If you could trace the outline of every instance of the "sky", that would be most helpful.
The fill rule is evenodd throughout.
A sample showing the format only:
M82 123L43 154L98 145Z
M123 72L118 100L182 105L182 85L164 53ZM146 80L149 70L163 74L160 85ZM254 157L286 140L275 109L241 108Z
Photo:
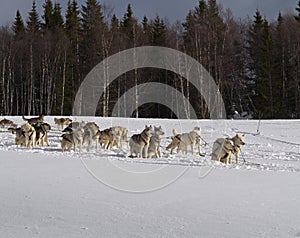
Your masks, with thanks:
M101 0L98 2L107 4L114 9L113 11L118 17L122 17L126 11L129 2L132 6L134 14L140 21L145 14L149 18L153 18L157 15L163 18L166 17L172 23L178 20L184 20L189 10L194 9L194 7L198 5L198 0ZM263 15L272 20L277 18L279 10L284 13L294 11L299 0L217 0L218 3L222 4L225 9L230 8L236 18L243 18L252 17L257 9L259 9ZM32 5L32 0L1 0L0 17L0 25L11 24L15 18L16 10L19 9L25 22ZM39 11L42 12L42 6L45 0L36 0L37 6ZM65 10L67 4L67 0L57 0ZM84 4L85 0L77 0L80 5Z

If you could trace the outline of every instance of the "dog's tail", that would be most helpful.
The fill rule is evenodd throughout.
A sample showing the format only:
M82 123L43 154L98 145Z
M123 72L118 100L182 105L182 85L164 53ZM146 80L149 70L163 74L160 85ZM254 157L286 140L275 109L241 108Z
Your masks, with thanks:
M23 116L25 115L22 115L22 119L25 121L27 121L27 119Z
M178 133L176 129L173 129L172 131L174 136L178 135Z

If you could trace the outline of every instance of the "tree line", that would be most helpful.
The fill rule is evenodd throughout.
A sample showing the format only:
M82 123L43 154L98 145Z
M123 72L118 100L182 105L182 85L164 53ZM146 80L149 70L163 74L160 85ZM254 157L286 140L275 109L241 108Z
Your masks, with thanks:
M76 93L82 81L92 68L104 59L114 54L130 48L149 45L169 47L188 54L202 64L215 80L224 100L227 114L232 115L236 112L246 112L256 118L274 119L279 118L300 118L300 0L294 13L278 14L278 20L270 21L257 10L252 18L243 20L235 18L229 9L225 9L214 0L199 0L198 5L187 13L185 21L170 24L167 19L157 16L153 19L149 19L145 16L139 20L135 15L130 4L120 20L113 12L111 8L95 0L88 0L81 6L74 0L68 0L66 12L62 13L61 3L45 0L41 17L34 0L25 22L19 10L17 10L14 23L0 27L0 115L32 115L36 114L55 115L71 115ZM159 69L146 68L133 70L122 75L111 83L99 99L97 114L103 116L110 116L114 105L125 92L137 85L147 82L158 82L170 85L182 93L191 103L199 118L209 118L209 113L206 103L196 89L185 79L174 73ZM132 116L143 117L175 118L174 112L162 105L150 103L137 108ZM131 97L138 97L138 92ZM187 117L189 109L187 104Z

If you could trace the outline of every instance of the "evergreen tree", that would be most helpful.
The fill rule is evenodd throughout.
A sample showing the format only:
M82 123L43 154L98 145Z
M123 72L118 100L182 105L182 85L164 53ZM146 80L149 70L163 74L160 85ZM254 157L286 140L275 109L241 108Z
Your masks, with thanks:
M137 30L138 32L137 20L134 18L132 9L130 4L128 4L127 11L124 15L123 19L121 22L121 30L125 39L124 39L126 46L124 47L128 48L135 47L137 42Z
M78 1L74 0L72 2L69 0L68 3L66 14L66 19L65 30L67 35L71 41L71 43L77 45L78 43L79 34L80 30L80 19L79 15L80 13L77 2Z
M149 21L147 17L145 16L144 15L141 26L142 28L141 32L142 30L141 37L142 35L141 41L141 45L149 45L151 40L151 29Z
M115 31L119 29L119 21L115 14L113 14L111 21L111 27L112 31Z
M81 80L80 69L80 47L79 49L80 41L80 13L78 5L76 0L68 0L67 8L66 13L65 20L65 30L69 43L69 47L67 65L67 77L68 83L72 87L67 87L66 90L65 112L71 113L72 102L80 85Z
M12 29L13 29L14 34L15 38L20 38L24 36L25 28L23 20L19 10L17 10L15 20L13 23Z
M44 23L43 25L44 29L55 31L64 27L64 21L62 15L61 8L60 4L56 2L53 7L53 4L51 0L46 0L46 1L43 6L44 10L44 14L42 18L44 19Z
M29 13L29 17L27 23L27 31L31 34L35 34L39 32L41 24L40 22L38 13L36 8L36 4L35 0L33 2L31 11Z
M44 4L43 5L44 11L44 15L42 17L44 21L43 27L46 29L49 29L53 27L53 4L51 0L46 0Z
M289 73L288 70L289 66L288 51L285 38L285 20L280 11L279 13L274 34L274 48L277 50L274 50L274 67L275 65L274 74L274 94L275 116L277 118L287 118L289 113L288 114L289 108L289 104L287 100L288 90L288 78Z
M103 50L104 44L103 45L104 35L105 31L107 31L107 26L104 21L104 17L102 11L102 7L97 0L87 0L86 5L82 6L81 16L82 14L81 23L81 35L82 39L81 44L81 53L80 53L82 60L82 64L84 68L83 73L85 74L89 72L92 68L104 58L104 54Z
M166 27L163 20L161 20L159 16L156 16L155 20L154 21L151 25L151 44L153 45L162 46L166 46Z
M258 115L257 116L265 118L273 118L276 112L274 97L275 87L274 76L273 41L271 35L270 28L269 24L267 20L262 18L258 10L256 13L254 22L250 31L250 53L252 61L253 78L256 87L255 92L254 101Z
M149 26L148 19L145 15L143 18L142 24L143 28L143 32L145 33L149 30Z
M64 27L64 21L62 15L62 13L60 3L55 2L57 3L54 4L53 15L53 24L55 29L63 29Z

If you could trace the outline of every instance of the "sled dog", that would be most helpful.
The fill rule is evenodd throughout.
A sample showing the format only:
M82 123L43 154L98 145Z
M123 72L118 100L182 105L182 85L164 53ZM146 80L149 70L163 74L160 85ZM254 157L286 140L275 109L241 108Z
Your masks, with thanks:
M68 126L67 128L75 129L79 128L83 128L84 127L86 123L83 121L81 122L71 122Z
M70 152L73 146L74 150L76 150L75 148L75 144L74 140L73 135L72 133L65 133L67 134L63 134L62 137L61 144L62 152L68 151Z
M70 151L72 148L73 147L75 153L78 145L79 145L80 149L79 148L80 152L82 152L82 148L84 131L83 128L76 128L78 129L74 129L70 132L65 133L62 135L62 139L61 144L62 152L67 151L65 150Z
M148 158L152 158L155 154L156 158L160 158L161 157L161 153L160 148L161 139L160 137L165 134L164 133L161 126L158 127L154 126L154 132L150 139L148 150Z
M54 121L55 123L58 127L59 128L63 129L64 126L67 126L73 121L69 118L54 118Z
M24 114L22 117L24 121L26 121L31 125L44 122L44 115L40 114L38 117L26 118L25 119Z
M49 146L48 133L51 129L51 126L47 123L39 123L32 126L35 128L36 134L36 145L39 145L44 146L44 144L45 142L47 146Z
M114 139L114 135L112 129L113 128L108 128L98 132L98 136L99 136L98 142L105 150L109 150L113 148L111 147L118 146L116 141Z
M232 154L234 151L234 145L233 141L229 138L219 138L214 142L212 152L211 159L217 161L227 164L230 163Z
M33 126L27 122L26 124L25 122L25 124L21 126L21 128L24 132L25 138L25 147L29 148L31 147L35 147L36 145L36 132Z
M115 126L111 128L115 143L118 148L122 149L122 142L126 142L127 144L127 148L128 146L128 131L125 127L119 126Z
M172 142L168 145L166 149L168 150L171 149L171 154L172 154L174 149L177 148L177 152L178 154L181 150L182 151L186 154L187 154L188 148L188 146L190 146L192 154L194 154L194 147L197 143L198 147L198 151L201 156L200 144L201 146L201 128L199 127L195 127L191 132L180 134L177 133L176 129L173 129L173 132L174 136Z
M7 129L13 134L15 134L15 144L18 148L18 146L22 147L26 147L26 143L25 134L23 130L20 128L22 127L16 128L11 127Z
M128 157L140 157L147 158L148 156L147 154L150 140L152 135L152 126L145 126L145 128L140 134L136 134L132 135L129 141L130 152L130 156Z
M242 145L245 145L245 136L241 134L236 134L234 137L230 138L234 145L234 152L233 152L235 156L236 160L236 164L238 164L239 160L240 148ZM231 159L230 157L229 163L231 163Z
M88 122L88 123L84 125L83 130L84 130L83 139L83 144L86 143L87 143L87 151L89 152L93 141L97 142L96 143L96 151L98 151L98 145L99 133L99 128L97 124L93 122Z
M5 118L1 120L0 123L0 127L4 128L5 127L10 127L15 124L14 123L14 122Z

